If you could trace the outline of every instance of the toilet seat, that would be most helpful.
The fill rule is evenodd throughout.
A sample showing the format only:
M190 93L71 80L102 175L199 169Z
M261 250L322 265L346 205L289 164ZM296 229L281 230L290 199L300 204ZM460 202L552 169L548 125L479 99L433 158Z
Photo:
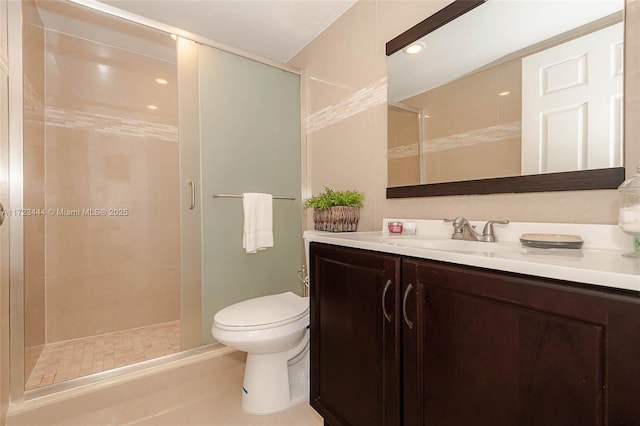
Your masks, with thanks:
M308 315L309 307L308 298L301 297L291 292L286 292L280 294L265 296L246 300L227 307L218 312L214 317L214 326L220 329L236 331L265 329L282 326L299 320Z

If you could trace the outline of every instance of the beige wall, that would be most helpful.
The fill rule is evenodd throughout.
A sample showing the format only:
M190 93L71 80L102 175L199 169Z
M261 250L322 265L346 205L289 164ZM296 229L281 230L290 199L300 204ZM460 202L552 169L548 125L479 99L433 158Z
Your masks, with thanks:
M625 35L625 156L626 172L628 178L635 174L635 168L640 165L640 123L638 120L640 113L640 0L626 0L625 13L625 20L626 24Z
M179 175L177 132L176 68L175 64L52 31L46 29L46 209L46 248L47 341L52 342L144 326L179 319L180 258L179 253ZM81 209L128 209L125 215L87 216ZM162 86L153 81L160 76L170 83ZM147 109L150 104L158 106L157 110ZM69 211L71 215L62 215L61 210Z
M337 189L357 189L365 192L366 198L358 230L371 230L380 229L382 217L437 218L463 215L471 219L507 219L518 221L591 223L617 223L618 197L616 190L580 191L572 192L462 196L387 200L385 194L387 183L387 139L386 74L385 43L391 39L446 5L446 1L413 2L409 1L365 1L361 0L291 60L290 64L300 67L304 71L307 120L307 193L319 193L325 185ZM635 134L627 127L626 140L638 145L637 128ZM311 212L307 212L307 230L312 228Z

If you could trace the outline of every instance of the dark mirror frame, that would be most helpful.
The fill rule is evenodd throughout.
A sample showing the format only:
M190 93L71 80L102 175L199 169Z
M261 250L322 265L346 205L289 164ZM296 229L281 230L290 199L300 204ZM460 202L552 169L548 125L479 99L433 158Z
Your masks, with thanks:
M455 195L469 195L503 193L515 193L606 189L616 189L625 179L625 167L612 168L518 176L429 184L394 187L387 187L386 198L402 198ZM389 56L485 2L487 0L455 0L455 1L403 33L386 43L386 55Z

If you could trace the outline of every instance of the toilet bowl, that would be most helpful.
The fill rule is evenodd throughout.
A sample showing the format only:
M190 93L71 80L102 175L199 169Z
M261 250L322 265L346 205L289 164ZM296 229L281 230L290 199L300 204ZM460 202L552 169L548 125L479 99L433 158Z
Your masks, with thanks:
M255 414L266 414L284 410L293 405L308 399L309 391L309 356L308 352L309 338L309 300L290 292L278 294L250 299L224 308L215 315L211 331L214 338L221 343L247 353L247 357L242 390L242 407L248 412Z

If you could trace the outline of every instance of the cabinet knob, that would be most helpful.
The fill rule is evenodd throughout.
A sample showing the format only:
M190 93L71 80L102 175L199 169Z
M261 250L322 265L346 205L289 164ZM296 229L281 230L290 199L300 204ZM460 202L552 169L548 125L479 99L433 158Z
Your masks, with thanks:
M402 308L403 312L403 317L405 322L411 331L413 328L413 323L408 317L406 307L406 303L410 292L413 288L412 284L409 284L406 289L404 293L403 300Z

